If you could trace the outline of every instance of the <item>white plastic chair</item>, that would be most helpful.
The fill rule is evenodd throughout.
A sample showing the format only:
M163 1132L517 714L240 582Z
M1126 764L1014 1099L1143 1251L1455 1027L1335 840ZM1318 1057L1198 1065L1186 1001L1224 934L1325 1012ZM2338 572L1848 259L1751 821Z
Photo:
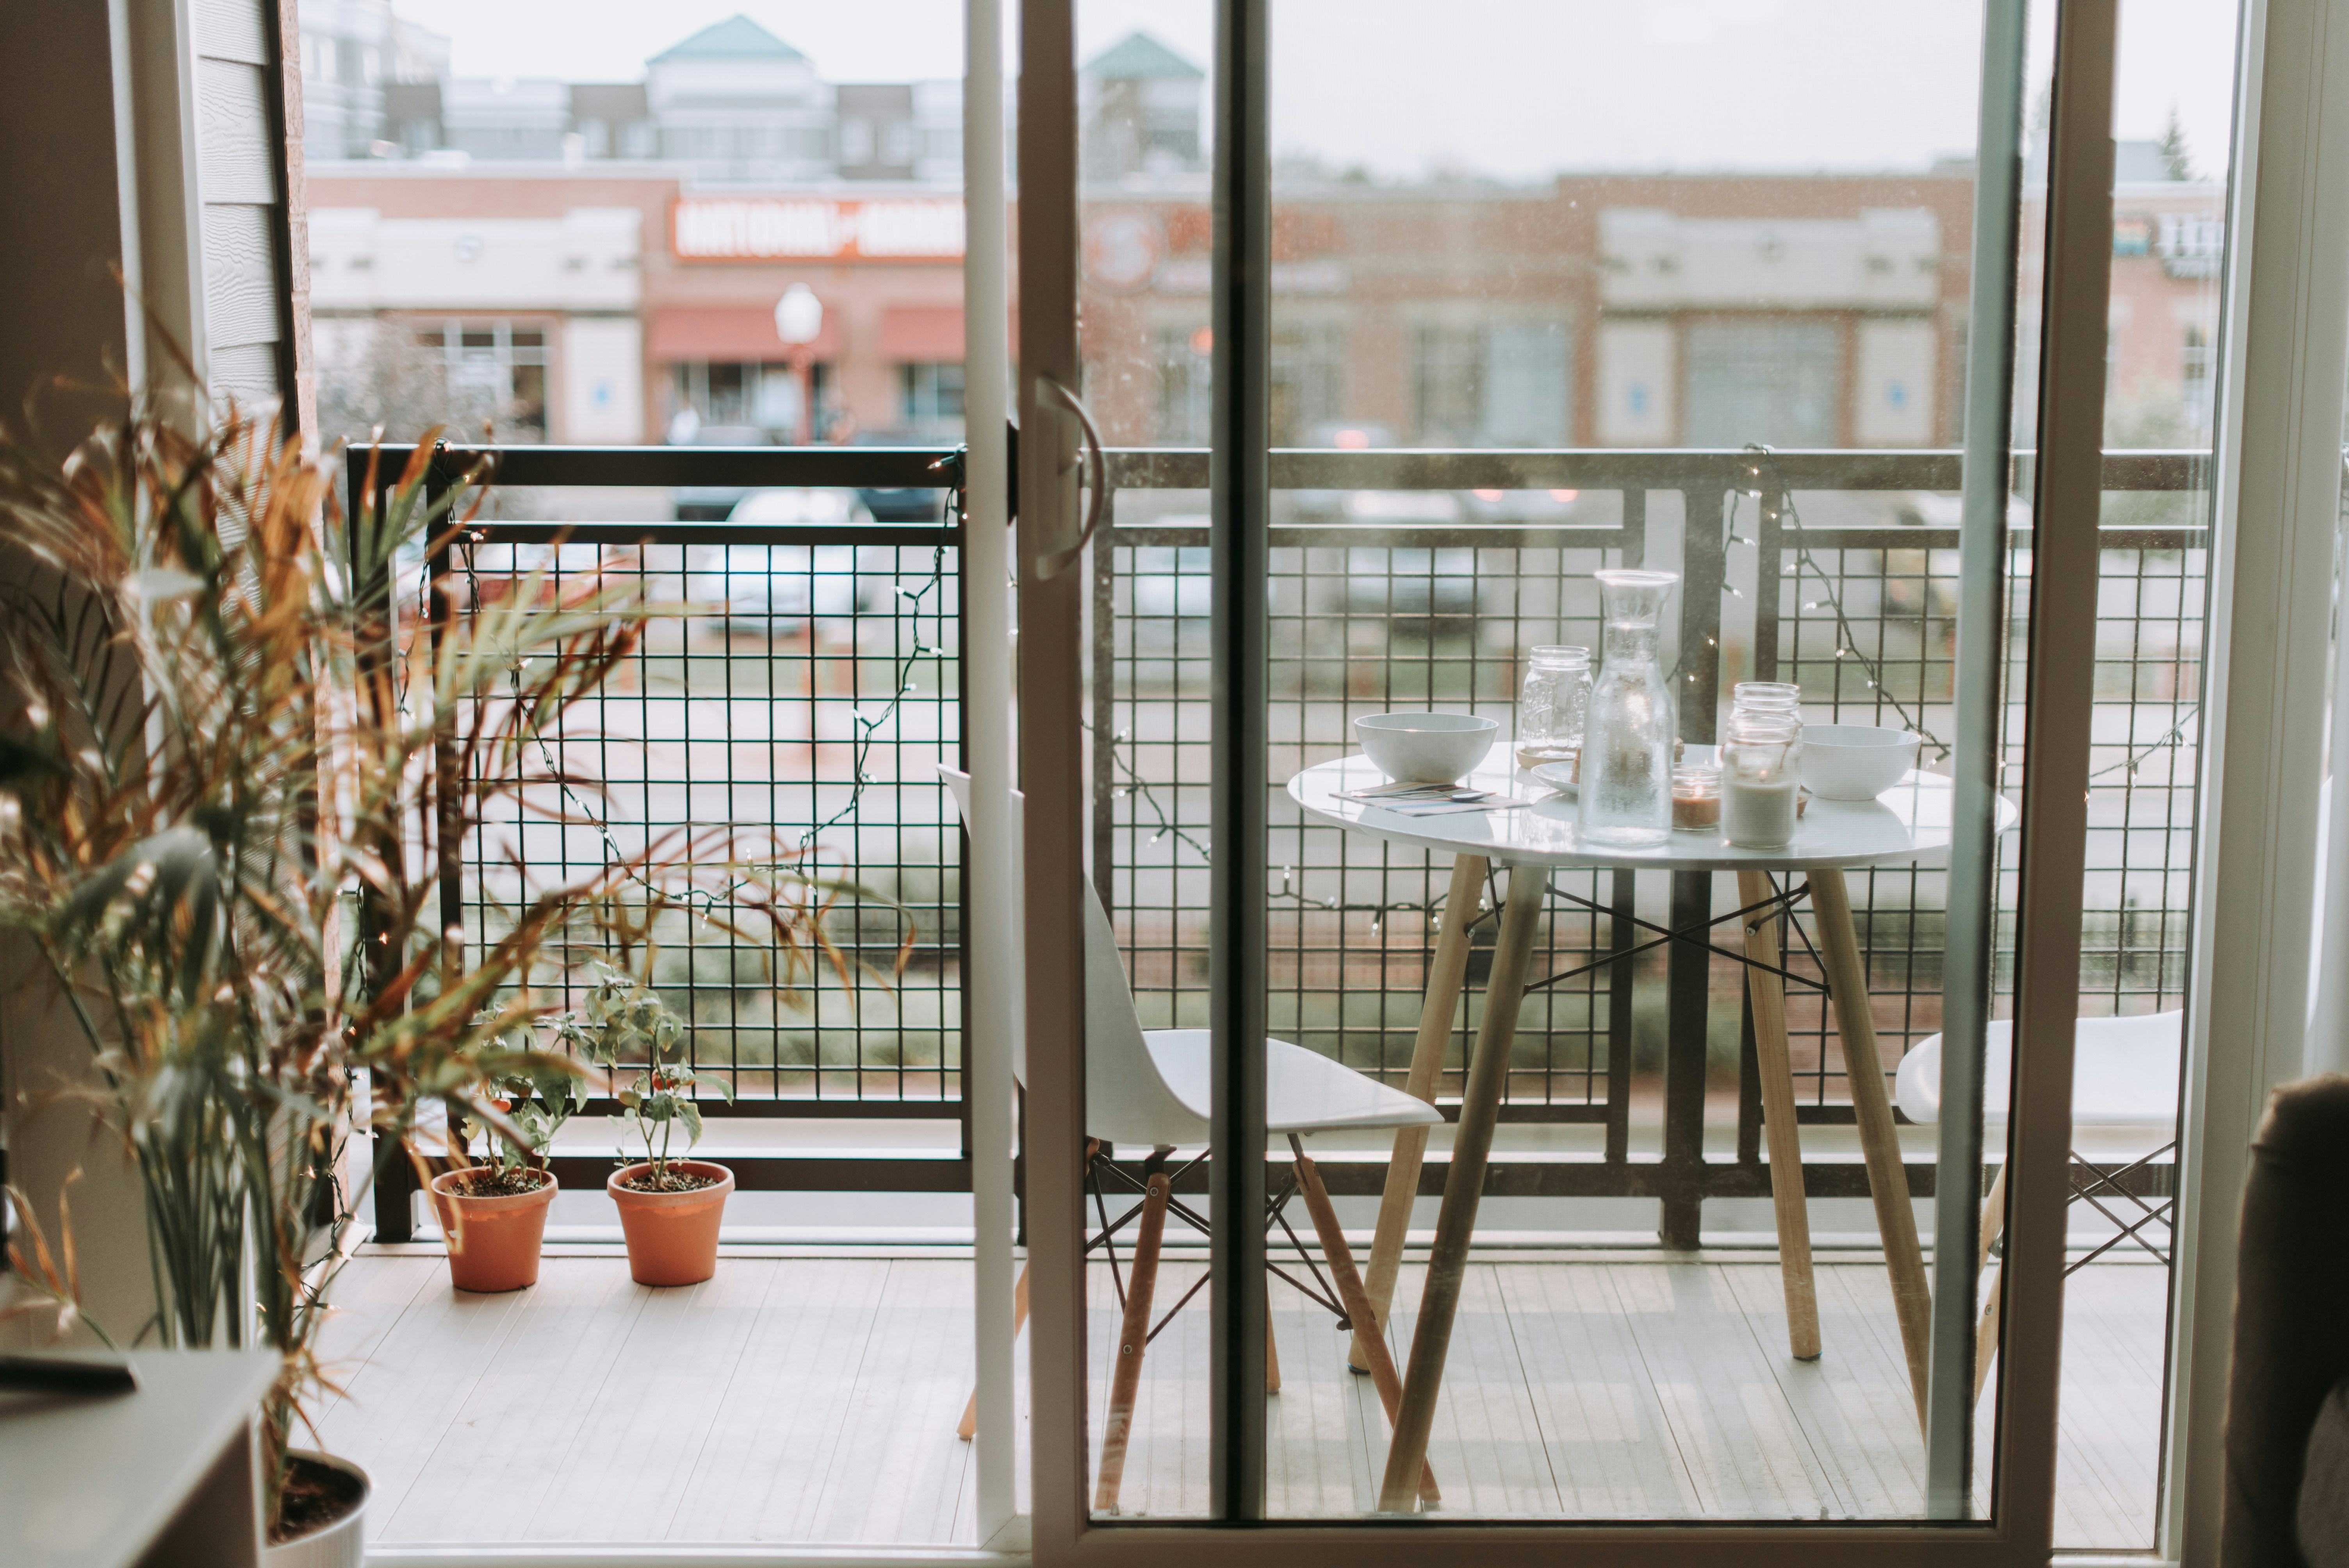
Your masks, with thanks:
M1144 1346L1156 1331L1149 1315L1165 1218L1170 1212L1198 1227L1192 1212L1171 1199L1172 1178L1164 1160L1175 1147L1203 1145L1211 1138L1211 1035L1205 1029L1143 1029L1114 933L1098 898L1089 892L1084 903L1086 1135L1092 1142L1149 1146L1136 1242L1123 1295L1123 1316L1094 1507L1113 1511ZM1267 1130L1288 1138L1295 1161L1297 1190L1314 1222L1338 1294L1333 1303L1284 1272L1282 1276L1367 1332L1359 1335L1391 1422L1400 1398L1400 1382L1322 1184L1299 1140L1308 1133L1436 1126L1443 1117L1433 1106L1296 1044L1267 1037ZM1025 998L1014 982L1013 1076L1027 1084ZM966 825L970 821L970 776L940 764ZM1012 855L1015 896L1022 894L1023 813L1014 810ZM1015 1299L1015 1335L1027 1314L1027 1275L1023 1265ZM1278 1389L1278 1363L1268 1315L1268 1392ZM1131 1181L1104 1159L1089 1152L1088 1179L1105 1173ZM975 1393L958 1430L968 1439L975 1429ZM1114 1251L1114 1223L1089 1243ZM1288 1192L1276 1199L1267 1224L1276 1222ZM1433 1482L1423 1476L1422 1491L1433 1501Z
M2072 1196L2095 1207L2118 1228L2114 1235L2065 1267L2067 1275L2120 1243L2132 1240L2166 1263L2168 1253L2142 1233L2149 1226L2169 1227L2174 1197L2151 1203L2123 1187L2122 1179L2175 1151L2184 1014L2172 1011L2121 1017L2080 1018L2075 1026L2073 1108L2074 1127L2141 1128L2162 1135L2158 1148L2110 1171L2075 1154L2071 1162L2095 1173L2085 1185L2074 1181ZM1938 1122L1942 1035L1936 1033L1905 1054L1896 1074L1895 1101L1910 1121L1930 1126ZM2013 1022L1996 1019L1985 1028L1984 1131L2002 1130L2010 1117ZM1979 1397L1995 1345L2004 1264L2001 1262L1978 1329L1975 1392ZM2005 1171L2002 1166L1983 1206L1977 1267L1987 1266L2002 1225ZM2099 1189L2135 1207L2135 1215L2107 1208Z

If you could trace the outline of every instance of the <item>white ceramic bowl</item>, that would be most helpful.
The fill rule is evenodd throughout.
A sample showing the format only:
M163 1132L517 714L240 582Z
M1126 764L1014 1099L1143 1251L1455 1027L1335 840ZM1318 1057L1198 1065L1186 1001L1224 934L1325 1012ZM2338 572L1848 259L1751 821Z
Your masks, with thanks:
M1489 752L1496 738L1499 725L1494 718L1458 714L1408 712L1366 716L1353 721L1357 738L1371 762L1394 781L1433 784L1454 782L1472 771Z
M1844 725L1806 725L1803 731L1801 783L1814 797L1839 800L1869 800L1893 786L1915 765L1920 738L1914 732L1876 727Z

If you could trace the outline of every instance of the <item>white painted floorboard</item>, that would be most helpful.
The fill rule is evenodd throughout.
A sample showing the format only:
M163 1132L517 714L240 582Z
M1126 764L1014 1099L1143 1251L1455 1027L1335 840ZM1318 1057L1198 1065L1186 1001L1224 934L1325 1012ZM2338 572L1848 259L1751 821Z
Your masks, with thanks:
M324 1445L365 1465L377 1482L369 1533L384 1544L602 1542L972 1544L975 1530L973 1452L953 1434L972 1376L969 1264L939 1259L728 1256L707 1284L667 1291L635 1286L619 1256L550 1256L533 1289L493 1297L454 1294L436 1257L362 1253L339 1279L323 1356L341 1389L318 1414ZM1787 1355L1783 1295L1772 1264L1575 1260L1475 1264L1467 1274L1430 1453L1447 1513L1587 1519L1889 1518L1916 1509L1923 1460L1882 1267L1833 1263L1817 1270L1825 1356L1806 1365ZM2167 1274L2157 1267L2100 1264L2068 1281L2057 1508L2058 1545L2141 1550L2151 1542ZM1283 1387L1269 1407L1268 1501L1277 1516L1344 1517L1372 1506L1386 1445L1386 1421L1370 1381L1343 1369L1344 1338L1326 1311L1276 1282L1272 1304ZM1120 1512L1164 1518L1203 1515L1206 1504L1207 1318L1201 1296L1165 1325L1147 1352ZM1088 1329L1096 1435L1119 1312L1107 1267L1092 1270ZM1404 1267L1389 1336L1399 1363L1408 1349L1422 1271ZM1158 1317L1200 1276L1198 1263L1169 1259L1158 1279ZM1023 1444L1028 1346L1018 1354Z

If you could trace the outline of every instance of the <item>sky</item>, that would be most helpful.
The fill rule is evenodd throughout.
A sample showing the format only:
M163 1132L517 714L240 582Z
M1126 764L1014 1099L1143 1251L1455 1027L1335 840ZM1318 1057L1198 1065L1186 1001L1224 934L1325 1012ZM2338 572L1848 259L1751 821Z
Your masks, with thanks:
M1273 12L1273 140L1276 152L1402 180L1445 170L1532 181L1563 169L1910 169L1971 150L1979 58L1980 5L1948 0L1279 0ZM961 0L393 0L398 15L450 36L457 74L614 81L639 79L645 58L707 25L743 12L805 53L830 80L905 80L961 74ZM2220 173L2231 115L2235 8L2225 0L2124 0L2116 133L2124 139L2158 138L2175 111L2201 174ZM1213 7L1204 0L1077 0L1081 57L1140 26L1204 66L1210 55ZM2044 81L2052 5L2034 5L2033 82Z

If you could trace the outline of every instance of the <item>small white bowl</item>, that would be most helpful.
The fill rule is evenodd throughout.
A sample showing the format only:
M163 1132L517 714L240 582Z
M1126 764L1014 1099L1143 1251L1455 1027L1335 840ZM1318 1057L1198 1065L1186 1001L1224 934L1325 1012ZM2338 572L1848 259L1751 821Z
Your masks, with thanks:
M1837 800L1870 800L1897 783L1915 765L1920 740L1915 732L1877 727L1845 725L1806 725L1802 736L1801 783L1815 798Z
M1396 782L1440 784L1455 782L1472 771L1492 749L1499 727L1495 719L1460 714L1402 712L1362 717L1353 721L1357 738L1371 762Z

